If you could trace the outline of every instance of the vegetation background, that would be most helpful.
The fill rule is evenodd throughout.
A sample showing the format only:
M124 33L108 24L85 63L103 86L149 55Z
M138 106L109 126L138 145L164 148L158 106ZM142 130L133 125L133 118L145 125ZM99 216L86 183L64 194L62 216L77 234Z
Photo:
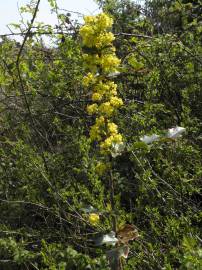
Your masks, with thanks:
M201 229L202 129L202 56L202 2L198 0L154 0L146 1L143 6L128 0L96 0L102 10L112 16L114 22L113 29L116 39L114 43L117 55L121 60L120 74L113 79L118 85L119 96L124 100L124 105L116 116L116 122L125 139L127 146L123 154L113 160L114 193L116 213L112 212L109 204L110 198L108 182L96 172L97 148L89 142L89 127L94 123L94 119L86 113L86 107L90 102L90 92L83 87L81 81L86 73L82 56L83 50L79 33L80 24L71 18L71 14L58 10L56 0L49 0L52 11L57 14L58 24L55 28L44 24L34 23L40 0L34 0L28 5L21 8L21 12L32 14L32 21L13 25L23 37L23 42L19 43L7 36L1 36L0 51L0 204L0 270L29 269L110 269L106 256L107 246L95 247L93 240L97 235L112 231L111 216L116 215L120 227L127 223L135 225L140 235L138 239L130 243L130 252L127 260L123 261L123 269L164 270L178 269L197 270L202 269ZM139 140L142 136L152 134L163 134L167 129L176 126L186 127L186 134L176 140L166 140L147 145ZM92 226L83 210L89 206L95 207L100 215L100 222ZM42 40L45 35L54 43L53 47L46 46Z

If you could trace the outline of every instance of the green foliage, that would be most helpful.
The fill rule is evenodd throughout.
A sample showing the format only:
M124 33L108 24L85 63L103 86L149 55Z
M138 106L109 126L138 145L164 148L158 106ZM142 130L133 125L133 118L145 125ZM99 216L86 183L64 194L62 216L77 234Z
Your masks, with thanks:
M89 128L95 120L86 113L86 106L90 102L91 90L86 91L81 84L84 73L78 30L79 26L72 22L71 29L64 34L54 34L55 30L42 24L36 24L38 33L30 36L23 49L18 67L16 61L21 44L7 38L2 39L0 49L0 130L0 269L109 269L105 254L107 247L94 247L95 236L112 231L111 217L116 214L119 226L132 222L137 228L140 235L139 239L130 243L130 251L128 259L123 262L124 270L137 269L163 269L198 270L202 268L201 253L201 212L202 142L201 133L202 129L201 54L201 1L147 1L144 9L130 1L97 1L115 20L113 31L116 35L115 43L117 54L122 60L120 74L114 79L125 105L114 118L125 140L125 148L123 154L113 159L112 168L114 181L115 211L109 208L110 195L109 190L108 175L100 177L97 172L97 163L103 161L97 150L97 143L91 145L89 139ZM141 136L155 134L163 135L167 129L178 125L186 128L186 133L177 140L160 140L148 145L140 141ZM81 211L90 205L97 209L100 216L100 222L96 227L88 223L88 215ZM45 46L40 38L48 28L49 40L55 43L53 47ZM23 8L23 12L33 13L34 4ZM49 1L53 11L57 9L57 2ZM60 27L64 27L66 15L63 14Z

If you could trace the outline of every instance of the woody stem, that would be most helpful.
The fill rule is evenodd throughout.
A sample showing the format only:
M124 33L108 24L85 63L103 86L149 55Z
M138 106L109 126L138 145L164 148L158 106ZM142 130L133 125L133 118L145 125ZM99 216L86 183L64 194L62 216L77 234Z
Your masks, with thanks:
M110 185L110 200L112 212L113 213L112 216L112 227L114 232L118 231L117 230L117 222L115 210L114 193L114 182L112 170L110 170L109 187ZM119 258L117 265L112 266L111 270L123 270L122 263L120 259Z
M112 170L110 170L109 187L110 185L110 201L112 212L112 227L114 232L116 232L117 228L117 223L115 211L114 193L114 184Z

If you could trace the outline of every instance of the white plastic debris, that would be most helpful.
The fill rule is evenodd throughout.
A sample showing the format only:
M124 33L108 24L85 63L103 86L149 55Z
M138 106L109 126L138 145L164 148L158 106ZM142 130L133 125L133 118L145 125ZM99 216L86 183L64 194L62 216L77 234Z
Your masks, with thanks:
M84 207L86 208L81 208L81 211L87 214L94 213L98 211L98 210L94 208L94 207L90 205L91 206Z
M183 127L176 126L175 128L168 129L168 131L166 135L167 138L177 138L181 136L182 134L183 133L187 130Z
M117 71L115 72L113 72L109 73L107 77L110 78L114 78L120 75L121 73Z
M112 157L114 158L122 154L123 150L124 152L125 144L123 143L112 143L111 152Z
M148 136L146 135L140 138L141 141L147 144L150 144L154 142L154 141L158 141L160 137L159 135L155 134Z
M118 241L118 240L115 235L115 233L116 232L112 231L110 233L103 235L95 240L95 244L98 246L105 244L111 245L114 246Z
M183 133L187 130L183 127L176 126L176 127L168 129L168 130L165 136L161 136L161 137L159 135L155 134L150 135L146 135L140 138L141 141L147 144L150 144L161 139L162 138L166 138L173 139L180 137L181 137L182 133Z

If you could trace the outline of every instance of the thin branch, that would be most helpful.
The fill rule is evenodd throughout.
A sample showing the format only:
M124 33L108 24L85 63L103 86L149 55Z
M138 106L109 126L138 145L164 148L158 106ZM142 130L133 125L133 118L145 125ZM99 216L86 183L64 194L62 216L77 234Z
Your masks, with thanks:
M114 194L114 182L113 177L112 170L110 170L109 182L110 190L110 200L112 212L113 213L112 216L112 223L113 231L116 232L117 230L117 222L115 213L115 209Z
M48 207L41 204L25 201L19 200L10 200L0 199L1 202L14 204L20 204L31 205L42 209L48 212L49 212L58 218L66 223L73 225L73 224L60 216L55 213L49 208Z
M31 30L35 19L37 14L40 2L40 0L38 0L35 8L34 13L32 18L27 32L24 39L19 52L17 58L16 65L19 65L19 61L23 50L26 42L28 38L30 35Z
M34 31L36 32L30 31L29 34L29 38L30 36L39 35L62 35L66 34L70 35L73 34L73 33L61 31L51 32L53 31L46 31L42 32ZM26 36L27 34L27 32L17 32L17 33L1 34L0 33L0 38L2 38L12 36Z
M130 33L121 32L113 35L118 36L132 36L140 38L146 38L150 39L154 38L151 36L139 34L131 33Z
M24 32L20 32L14 33L14 32L6 34L0 34L0 38L12 36L27 36L27 38L26 39L31 36L38 35L36 34L43 35L56 35L67 34L71 34L70 32L58 31L54 32L50 31L46 31L40 32L36 31L32 31L28 29L28 31ZM138 34L126 33L120 32L122 33L113 34L116 36L132 36L140 38L146 38L151 39L154 37L150 36ZM29 30L29 34L28 32Z
M42 134L40 132L36 127L35 125L34 118L33 118L29 103L28 102L26 93L25 88L21 74L20 67L20 60L25 44L27 40L30 35L32 27L38 11L39 3L40 5L40 0L38 0L35 8L34 13L32 18L28 29L21 46L19 52L17 56L16 65L17 72L21 88L22 96L23 94L25 104L28 111L30 120L34 130L38 135L44 139Z
M75 11L67 10L62 8L58 8L58 10L64 11L68 13L71 13L76 14L83 17L84 15L85 17L85 14Z

